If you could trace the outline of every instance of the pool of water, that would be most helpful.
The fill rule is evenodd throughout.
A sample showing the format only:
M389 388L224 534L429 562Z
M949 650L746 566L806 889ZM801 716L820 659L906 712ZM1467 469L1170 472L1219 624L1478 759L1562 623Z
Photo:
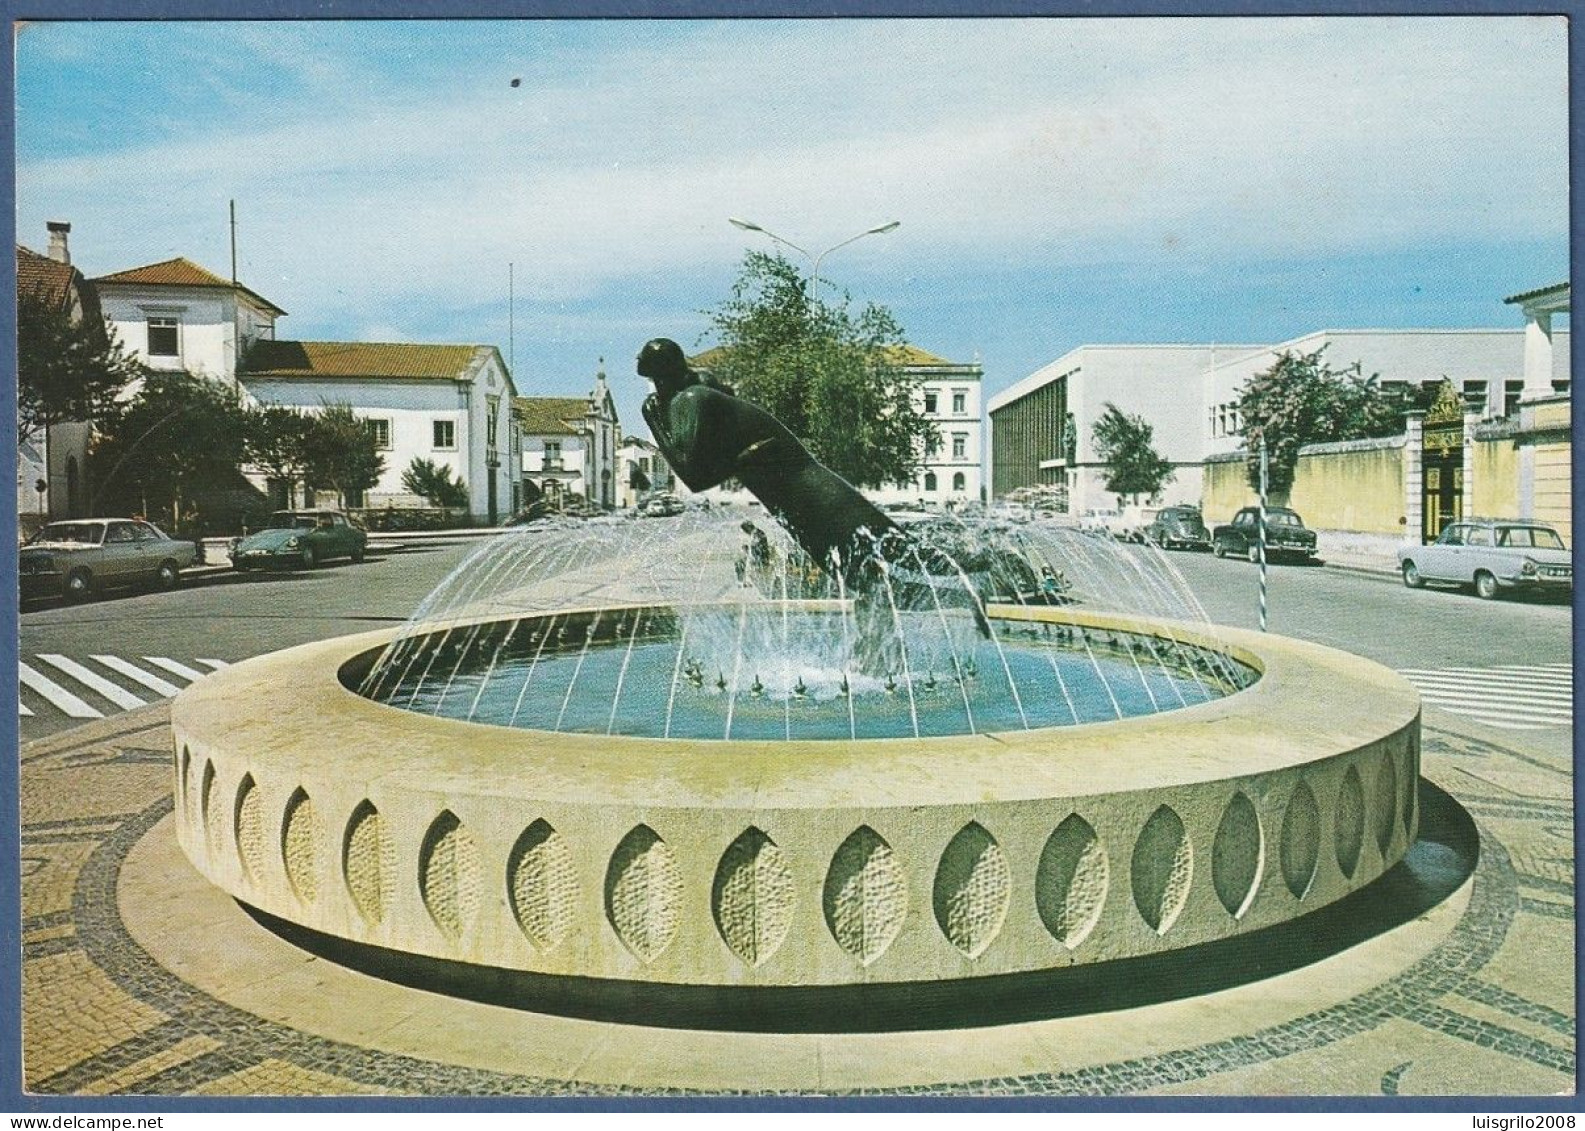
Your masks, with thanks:
M393 706L446 718L539 730L681 739L796 740L948 736L1094 723L1182 708L1215 699L1248 682L1248 669L1229 667L1226 657L1141 636L1110 636L1092 641L1010 634L965 642L941 665L869 676L821 658L819 650L713 655L707 649L690 649L676 637L592 640L584 645L513 646L512 639L448 648L440 646L410 660L402 676L379 689L375 697Z

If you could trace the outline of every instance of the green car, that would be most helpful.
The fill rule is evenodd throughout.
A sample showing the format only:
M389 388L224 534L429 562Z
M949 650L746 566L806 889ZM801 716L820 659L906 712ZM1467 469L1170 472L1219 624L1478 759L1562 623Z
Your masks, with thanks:
M264 528L232 543L229 554L235 569L242 570L283 566L310 569L327 560L345 557L356 563L363 560L368 536L364 530L350 522L340 511L283 511L272 514Z

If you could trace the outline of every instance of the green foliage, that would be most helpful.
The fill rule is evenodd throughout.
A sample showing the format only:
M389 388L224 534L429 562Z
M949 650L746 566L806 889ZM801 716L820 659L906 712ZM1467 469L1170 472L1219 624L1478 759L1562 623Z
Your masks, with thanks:
M248 415L233 385L183 372L150 371L131 400L100 412L98 433L91 456L93 477L98 486L90 503L112 498L128 508L169 516L173 527L192 500L219 482L232 482L246 455Z
M1134 498L1155 496L1174 475L1170 462L1156 452L1153 446L1153 427L1140 416L1125 414L1112 402L1106 402L1104 411L1093 427L1092 434L1098 457L1107 465L1106 488L1115 494Z
M402 475L402 484L409 492L422 496L434 506L451 508L467 506L469 501L465 485L460 481L454 479L451 467L416 456Z
M322 412L313 417L305 451L305 478L314 486L327 486L336 491L339 506L347 506L349 500L358 500L365 491L377 483L386 467L374 434L366 424L354 414L350 405L343 402L324 402Z
M310 441L315 425L314 419L297 408L275 405L263 405L248 410L246 433L246 454L249 461L268 478L285 482L289 498L295 497L295 485L303 477L308 466Z
M1260 439L1265 438L1268 452L1268 491L1282 493L1291 490L1300 447L1309 444L1395 435L1402 430L1406 398L1382 391L1375 374L1365 378L1358 362L1341 369L1331 368L1324 359L1325 346L1309 354L1282 353L1269 369L1250 378L1240 390L1237 404L1248 454L1248 483L1257 490L1260 482Z
M822 463L855 485L865 487L913 481L932 430L916 401L917 382L894 359L905 338L901 326L887 308L868 303L854 314L846 293L838 304L809 295L809 283L797 266L781 256L752 252L746 256L727 302L707 314L723 348L720 362L711 366L712 376L779 418Z
M113 409L115 395L142 375L142 368L102 327L88 320L74 321L68 313L32 295L20 295L17 304L18 385L17 418L19 441L43 427L62 422L98 420Z

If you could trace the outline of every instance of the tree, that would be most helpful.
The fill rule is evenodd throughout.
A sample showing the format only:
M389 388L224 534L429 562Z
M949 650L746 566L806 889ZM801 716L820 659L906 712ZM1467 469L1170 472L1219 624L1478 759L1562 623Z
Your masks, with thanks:
M102 412L91 458L98 487L93 500L112 499L149 514L169 515L173 529L194 499L218 483L234 481L246 456L247 415L237 391L229 384L183 372L150 371L131 400Z
M246 440L247 459L268 479L284 483L288 500L294 499L296 485L305 475L310 463L309 448L315 425L313 418L293 407L276 405L260 405L247 413Z
M1174 475L1170 462L1156 452L1153 446L1153 428L1142 416L1126 414L1111 402L1106 402L1103 413L1093 426L1092 434L1098 457L1107 465L1106 488L1119 496L1130 496L1136 503L1139 496L1154 497Z
M435 463L427 459L415 457L402 475L402 484L409 492L425 497L433 506L450 508L467 507L469 500L465 485L461 481L452 479L453 472L449 466Z
M350 499L359 500L363 492L377 483L385 468L384 458L379 454L376 437L366 424L355 415L350 405L344 402L323 402L323 409L312 421L307 440L305 476L314 486L328 486L335 490L339 505L345 507Z
M18 384L17 418L19 441L58 422L98 420L110 411L118 394L142 375L142 368L103 327L87 319L73 320L69 313L31 294L21 294L17 304Z
M718 336L720 360L710 366L712 376L776 416L827 466L860 488L913 481L933 430L916 396L919 383L895 361L905 338L901 327L889 310L872 302L853 313L848 295L831 305L809 292L809 283L797 266L779 255L750 252L745 258L728 300L707 314Z
M1281 353L1270 368L1251 377L1240 390L1237 404L1242 435L1246 438L1248 481L1257 490L1260 484L1260 440L1265 439L1268 456L1268 491L1284 493L1291 489L1300 447L1309 444L1393 435L1402 430L1406 398L1381 390L1377 375L1364 376L1359 363L1337 370L1325 362L1324 346L1309 354Z

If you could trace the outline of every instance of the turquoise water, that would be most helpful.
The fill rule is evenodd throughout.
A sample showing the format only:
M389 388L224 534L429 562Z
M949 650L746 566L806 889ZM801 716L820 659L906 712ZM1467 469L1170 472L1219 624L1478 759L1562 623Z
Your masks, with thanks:
M1140 637L1079 643L1017 634L962 643L940 667L867 676L825 664L806 651L801 657L701 659L668 638L605 639L585 647L513 648L499 640L432 651L377 697L394 706L447 718L539 730L685 739L808 740L960 735L1101 722L1200 704L1227 693L1249 676L1245 669L1229 670L1222 656Z

